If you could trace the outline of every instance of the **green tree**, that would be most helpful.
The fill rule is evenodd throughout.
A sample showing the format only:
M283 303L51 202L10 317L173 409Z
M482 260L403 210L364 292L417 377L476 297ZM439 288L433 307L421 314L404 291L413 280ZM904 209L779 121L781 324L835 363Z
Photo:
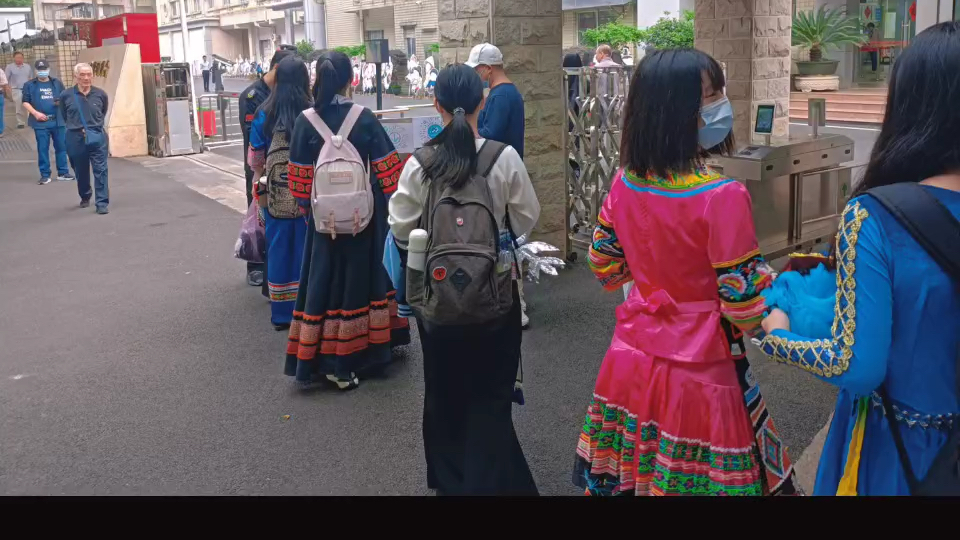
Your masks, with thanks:
M360 45L352 46L340 46L333 49L336 51L341 52L351 58L357 56L361 57L365 56L366 50L365 43Z
M296 43L296 47L298 55L306 59L310 58L315 49L314 45L312 41L305 39L303 39Z
M619 19L610 22L594 29L586 30L583 34L583 38L586 43L593 46L597 46L600 44L607 44L614 48L618 49L626 45L636 44L642 40L643 32L634 26L625 25Z
M0 8L17 7L32 7L33 3L33 0L0 0Z
M673 18L668 11L654 25L642 30L639 41L648 46L658 49L692 48L694 44L694 11L684 10L679 18Z
M427 55L432 54L439 54L440 50L440 44L438 43L432 43L427 45L425 51Z

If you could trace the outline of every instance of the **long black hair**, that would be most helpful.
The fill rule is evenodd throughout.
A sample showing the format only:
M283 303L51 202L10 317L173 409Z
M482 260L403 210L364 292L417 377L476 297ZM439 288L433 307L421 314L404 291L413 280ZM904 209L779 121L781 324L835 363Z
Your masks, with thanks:
M631 81L630 90L624 112L624 125L621 144L621 161L627 169L641 175L652 173L659 176L690 171L702 166L706 153L700 148L698 132L702 95L702 73L706 75L715 91L724 91L725 81L721 67L711 56L694 49L657 50L644 57L637 67ZM733 149L734 142L732 133L712 151L726 154Z
M435 150L421 163L425 176L445 187L459 188L467 183L475 171L477 159L476 136L466 116L478 113L483 99L483 85L479 76L474 69L462 64L452 64L439 71L435 89L436 101L442 109L454 117L437 136L425 144Z
M957 104L960 93L960 22L945 22L931 27L916 36L895 63L891 74L884 120L863 179L853 191L852 198L874 187L904 182L917 182L950 172L960 172L960 109Z
M353 78L353 67L349 57L344 53L336 51L326 51L316 59L316 79L313 90L314 105L318 112L330 104L336 95L346 88Z
M292 55L282 59L277 66L275 74L275 84L269 96L260 107L264 111L266 118L264 129L266 133L272 133L276 129L282 129L290 132L298 115L313 104L310 94L310 77L306 66L299 57Z

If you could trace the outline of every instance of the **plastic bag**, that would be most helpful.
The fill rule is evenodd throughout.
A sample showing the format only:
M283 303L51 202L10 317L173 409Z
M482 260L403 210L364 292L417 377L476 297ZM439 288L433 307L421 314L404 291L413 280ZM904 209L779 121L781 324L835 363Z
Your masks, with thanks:
M398 303L398 315L401 317L408 317L412 316L412 311L406 303L405 294L405 279L402 264L392 231L388 231L384 246L383 265L387 272L396 290L396 299Z
M264 226L258 214L259 208L256 200L250 206L242 222L238 239L235 245L235 249L234 254L236 258L252 263L263 263L266 244Z

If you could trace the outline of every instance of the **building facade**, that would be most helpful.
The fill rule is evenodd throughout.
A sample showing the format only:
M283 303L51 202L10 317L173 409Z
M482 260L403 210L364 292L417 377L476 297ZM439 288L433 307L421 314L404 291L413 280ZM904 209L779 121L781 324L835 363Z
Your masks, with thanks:
M90 2L79 3L72 0L35 0L33 7L33 13L36 29L44 29L55 31L63 27L63 21L70 20L89 20L100 19L124 13L149 13L155 11L156 0L99 0L95 16L94 4Z
M181 35L179 1L160 1L157 8L161 38L161 55L173 61L195 62L205 55L215 55L232 60L238 57L268 60L279 44L300 42L310 34L306 25L316 24L314 36L310 40L317 49L359 45L370 39L387 39L391 50L399 50L422 57L426 50L439 42L437 24L438 0L306 0L317 2L319 6L309 5L308 16L316 17L316 21L307 21L302 2L275 0L186 0L189 51L184 52Z

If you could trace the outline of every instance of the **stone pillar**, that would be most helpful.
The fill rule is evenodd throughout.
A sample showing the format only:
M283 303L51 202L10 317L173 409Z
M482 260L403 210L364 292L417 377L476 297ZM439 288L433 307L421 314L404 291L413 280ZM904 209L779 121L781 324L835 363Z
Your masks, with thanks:
M727 93L735 112L734 133L741 147L749 143L757 104L775 103L774 136L786 136L789 132L789 113L791 54L792 0L695 0L695 47L710 54L726 67Z
M489 41L503 51L506 72L524 97L525 113L525 162L543 210L535 232L538 238L563 248L565 205L564 155L561 146L565 117L561 96L562 84L560 68L562 61L562 19L561 0L438 0L441 64L467 61L472 46Z

